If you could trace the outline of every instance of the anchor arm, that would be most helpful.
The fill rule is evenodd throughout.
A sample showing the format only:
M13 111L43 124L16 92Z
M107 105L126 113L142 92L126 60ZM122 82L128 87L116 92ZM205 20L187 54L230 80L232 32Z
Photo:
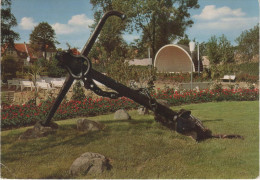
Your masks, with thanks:
M39 122L45 126L49 126L51 122L51 120L59 106L65 96L73 83L74 79L82 79L89 71L91 67L91 63L88 59L88 65L86 69L83 69L83 64L84 60L88 55L92 47L108 17L113 16L117 16L121 18L122 20L125 19L125 15L119 12L115 11L109 11L103 15L91 36L83 48L80 56L79 61L74 61L73 63L69 62L69 66L65 66L69 72L69 74L66 79L64 84L59 93L47 116L45 120ZM63 52L59 53L58 52L56 56L58 60L62 60L61 58L63 54ZM77 68L79 67L80 64L82 68Z

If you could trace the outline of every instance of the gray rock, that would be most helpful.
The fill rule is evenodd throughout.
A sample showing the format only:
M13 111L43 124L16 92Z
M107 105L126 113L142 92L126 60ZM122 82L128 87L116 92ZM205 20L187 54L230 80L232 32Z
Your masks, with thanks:
M112 166L109 164L109 160L104 156L98 153L86 152L76 159L72 164L69 171L72 176L80 175L95 174L100 174L106 170L110 170Z
M149 112L148 108L142 106L140 107L139 107L137 111L139 115L145 115L149 114Z
M45 126L41 125L38 121L34 126L35 127L26 130L23 134L19 136L19 139L31 139L43 137L47 136L47 135L56 133L56 129L58 129L58 124L57 124L53 122L51 122L49 126Z
M79 119L77 122L77 130L82 131L96 131L104 129L104 125L98 122L93 121L86 119Z
M114 119L117 120L130 120L131 118L131 116L127 113L128 112L123 109L120 109L116 111L114 115Z

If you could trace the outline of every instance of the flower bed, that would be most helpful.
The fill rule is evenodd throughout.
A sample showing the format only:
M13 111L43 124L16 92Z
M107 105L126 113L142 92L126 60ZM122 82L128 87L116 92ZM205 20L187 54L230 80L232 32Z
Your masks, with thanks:
M168 88L163 90L159 89L155 92L151 94L153 98L160 99L166 99L172 105L178 105L182 104L207 102L216 101L247 101L258 100L259 96L259 89L238 89L208 90L208 89L197 91L177 91L173 89ZM75 101L63 102L58 109L53 119L56 120L61 120L74 117L81 116L91 116L103 114L115 111L122 108L127 109L133 109L138 107L139 105L133 101L127 98L123 97L115 100L107 98L101 98L95 99L87 98L81 101ZM23 105L18 105L4 106L1 113L1 127L4 129L32 125L36 122L40 120L44 120L50 108L54 101L49 99L36 106L32 103L28 103Z

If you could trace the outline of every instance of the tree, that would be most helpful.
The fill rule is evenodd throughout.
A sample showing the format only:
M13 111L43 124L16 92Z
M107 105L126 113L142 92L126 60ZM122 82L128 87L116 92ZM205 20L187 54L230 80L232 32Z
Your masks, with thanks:
M100 12L105 12L109 10L119 10L123 12L128 18L124 23L120 22L121 25L119 31L115 33L120 33L124 30L128 30L130 33L134 29L142 33L141 40L137 43L142 46L138 48L141 50L139 51L146 52L149 46L152 50L151 55L152 53L153 60L157 51L164 45L169 43L175 39L179 36L183 36L185 29L193 24L193 22L190 18L189 9L195 8L199 7L197 0L131 0L125 1L117 0L90 0L96 10Z
M187 34L185 34L185 36L178 41L177 44L184 45L189 47L189 45L190 39L189 39Z
M15 40L19 40L19 34L11 29L16 26L17 26L17 22L15 17L14 16L11 11L11 0L2 0L1 3L1 43L2 45L7 43L8 44L12 46L13 45Z
M193 22L190 18L189 9L195 8L199 8L198 1L196 0L181 0L177 1L169 0L136 0L133 10L134 15L132 19L136 29L142 31L142 42L146 44L152 48L152 56L154 60L156 52L163 46L170 43L174 40L179 36L183 36L186 28L192 26Z
M254 56L259 54L259 24L258 24L251 29L243 31L240 36L236 39L236 41L238 44L237 49L237 53L242 56L240 57L245 61L250 61Z
M221 35L223 36L219 37L219 51L221 59L221 62L225 64L227 63L231 63L234 62L234 49L230 42L231 41L228 41L225 35Z
M44 52L44 59L46 59L47 53L47 49L56 49L55 43L56 44L58 44L58 41L56 41L55 32L53 28L46 22L41 22L36 26L30 35L30 42L32 46L33 49L37 52Z
M6 56L4 56L1 61L1 72L3 77L1 77L5 80L9 78L12 78L16 77L16 72L18 71L19 67L18 65L14 66L14 64L18 64L18 63L17 59L12 56L8 55Z
M234 49L231 44L223 34L221 37L217 38L216 36L212 36L206 45L206 53L208 57L210 62L212 65L216 65L220 63L230 63L234 61Z
M98 38L97 42L92 49L90 53L91 58L98 59L104 67L110 61L114 61L118 59L120 57L126 57L126 44L122 37L123 30L125 29L125 22L122 22L121 18L115 17L110 17L106 22L103 27ZM107 11L112 10L120 5L118 4L116 0L112 1L105 5L100 5L104 8L100 9L97 9L94 15L94 21L95 23L91 26L92 30L94 30L97 24L102 17L103 13ZM90 2L92 3L94 7L96 7L100 4L97 5L93 0Z

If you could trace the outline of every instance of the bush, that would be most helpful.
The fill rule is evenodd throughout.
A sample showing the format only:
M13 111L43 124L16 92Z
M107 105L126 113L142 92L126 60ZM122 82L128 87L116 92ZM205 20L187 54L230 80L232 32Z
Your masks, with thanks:
M86 98L85 93L84 95L84 90L81 85L80 81L77 81L73 87L73 94L71 98L73 100L77 100L79 101Z
M257 82L259 79L259 77L254 75L250 75L246 73L241 73L243 74L238 74L236 77L238 81L241 81L253 83Z
M164 99L168 101L171 105L176 105L192 103L198 103L216 101L251 101L259 99L259 89L222 89L221 91L217 90L208 90L208 89L197 91L192 90L186 91L177 91L168 87L167 89L163 90L158 89L157 92L153 92L151 96L157 99ZM53 120L60 120L82 116L91 116L103 114L115 111L122 108L127 109L134 109L140 106L140 105L129 99L124 97L117 99L113 99L105 98L101 97L96 99L88 98L80 101L74 100L68 101L63 101L54 116ZM1 116L1 127L4 129L16 127L26 126L35 124L36 122L45 118L51 107L54 102L54 99L47 99L46 101L42 101L37 107L31 101L23 105L19 105L3 106Z

